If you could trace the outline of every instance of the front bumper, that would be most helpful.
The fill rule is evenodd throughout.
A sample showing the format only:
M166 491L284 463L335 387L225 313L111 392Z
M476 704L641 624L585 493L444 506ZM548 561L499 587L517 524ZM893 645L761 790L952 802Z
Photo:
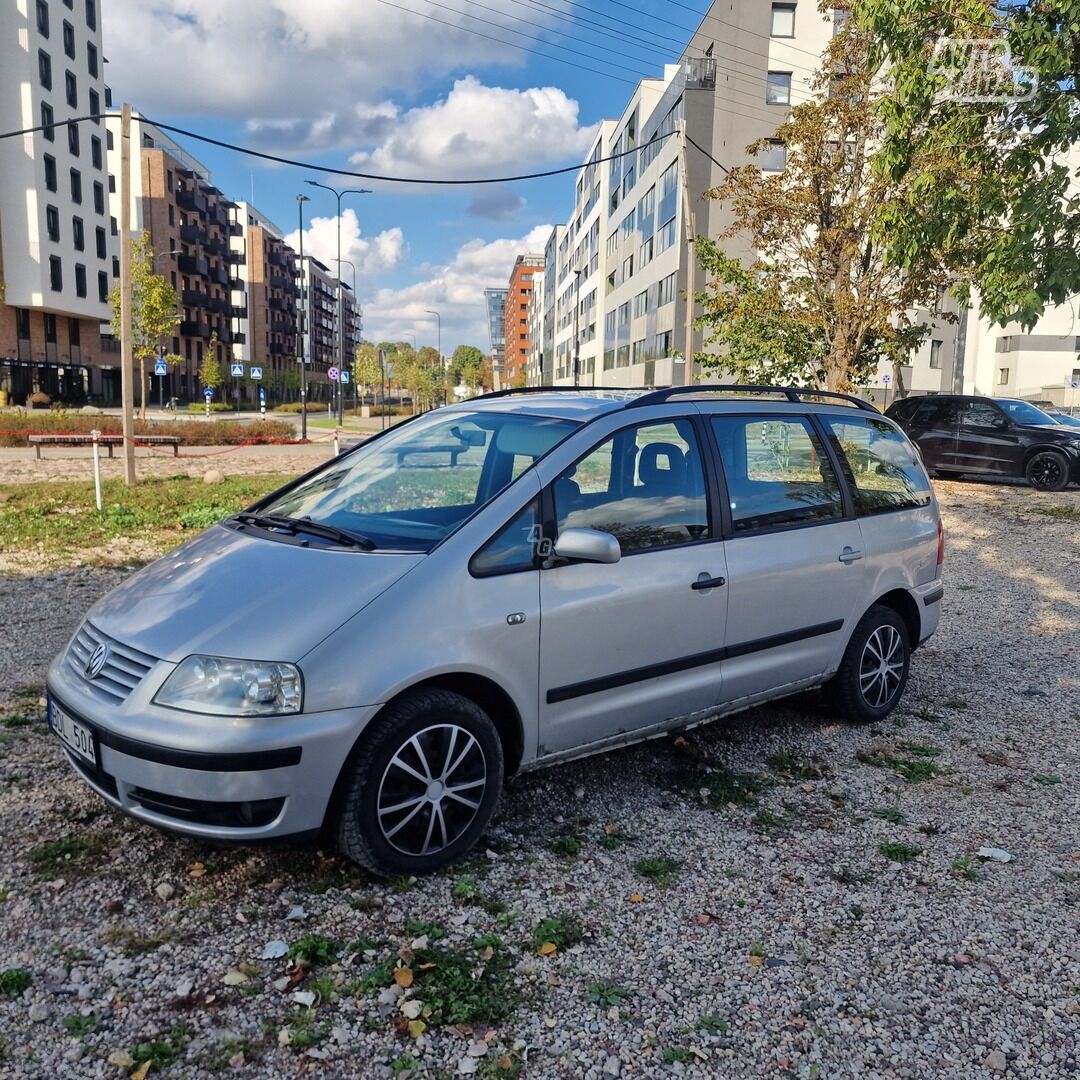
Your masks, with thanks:
M49 699L95 734L98 762L96 768L55 740L84 781L112 806L155 826L195 837L232 841L275 839L320 829L339 773L360 732L376 712L378 706L269 718L253 722L189 714L146 703L147 694L135 694L119 708L90 703L67 666L58 661L50 669L47 685Z

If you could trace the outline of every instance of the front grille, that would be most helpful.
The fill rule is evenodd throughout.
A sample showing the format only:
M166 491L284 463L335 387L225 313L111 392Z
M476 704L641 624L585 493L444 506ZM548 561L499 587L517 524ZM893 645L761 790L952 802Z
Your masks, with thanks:
M156 658L121 643L103 633L87 621L78 630L70 645L66 659L70 668L98 698L109 704L121 704L142 680L156 662ZM103 644L109 645L108 657L100 673L94 679L88 679L85 672L85 665L98 647Z

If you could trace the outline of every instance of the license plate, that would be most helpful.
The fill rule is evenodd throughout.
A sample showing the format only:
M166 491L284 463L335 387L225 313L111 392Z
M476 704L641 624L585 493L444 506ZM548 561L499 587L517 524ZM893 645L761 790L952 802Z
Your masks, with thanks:
M93 732L87 727L73 718L57 705L55 701L50 700L48 704L48 722L51 729L70 750L92 764L97 766L96 742Z

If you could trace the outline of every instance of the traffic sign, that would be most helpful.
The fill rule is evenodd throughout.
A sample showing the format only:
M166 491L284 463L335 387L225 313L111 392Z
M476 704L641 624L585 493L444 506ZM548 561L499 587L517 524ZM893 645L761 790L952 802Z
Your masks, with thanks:
M886 385L890 382L891 379L890 375L886 374L887 375L883 375L882 380Z
M259 397L260 401L264 401L266 396L266 392L264 387L259 386Z
M213 390L208 387L204 389L204 396L207 401L211 400L213 396Z
M262 366L252 366L250 369L250 378L253 380L261 380L262 376Z
M348 384L350 381L350 373L346 370L342 370L340 373L340 380L342 384Z
M242 377L244 374L244 367L242 363L233 363L231 366L231 376L236 377Z
M1080 382L1076 381L1072 381L1071 384L1071 388L1075 389L1080 388Z
M165 376L168 372L166 362L162 359L158 359L155 363L155 369L154 374L157 376Z
M335 367L330 367L327 373L329 379L333 381L338 381L340 374L339 369Z

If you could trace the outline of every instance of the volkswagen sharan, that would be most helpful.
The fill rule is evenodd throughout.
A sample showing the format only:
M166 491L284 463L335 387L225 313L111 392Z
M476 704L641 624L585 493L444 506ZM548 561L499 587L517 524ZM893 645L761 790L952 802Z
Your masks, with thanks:
M334 458L136 573L93 607L48 672L48 717L70 763L104 800L142 821L194 837L247 842L328 831L346 856L380 874L427 872L467 853L488 826L507 776L686 727L817 686L838 714L854 722L878 721L896 707L905 689L912 652L937 629L942 597L942 531L936 501L918 452L895 424L855 397L782 388L700 386L653 391L500 392L417 416Z

